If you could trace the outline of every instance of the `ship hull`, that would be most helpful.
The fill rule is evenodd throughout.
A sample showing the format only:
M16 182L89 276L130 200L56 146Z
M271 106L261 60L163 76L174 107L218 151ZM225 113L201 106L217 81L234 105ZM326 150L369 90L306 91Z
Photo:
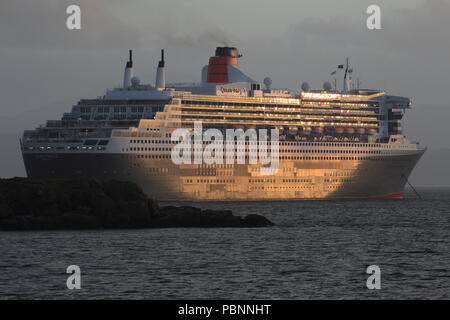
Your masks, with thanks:
M78 154L56 153L50 154L24 153L23 156L28 178L73 178L90 177L109 180L133 181L139 185L148 196L163 201L232 201L290 200L311 199L397 199L403 197L403 190L409 176L424 151L424 149L399 155L393 155L373 158L367 157L354 160L280 160L278 172L274 175L259 175L258 165L239 164L231 165L174 165L170 159L147 159L132 155L91 153L93 154Z

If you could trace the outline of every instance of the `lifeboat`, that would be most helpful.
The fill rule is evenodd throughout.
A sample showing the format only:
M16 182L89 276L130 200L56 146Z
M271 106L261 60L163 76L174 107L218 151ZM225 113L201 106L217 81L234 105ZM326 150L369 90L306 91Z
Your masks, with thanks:
M346 134L351 135L355 133L355 129L351 127L347 127L349 128L345 128L344 131Z
M344 129L341 127L335 127L334 130L333 130L336 135L342 135L344 133Z
M310 134L312 129L310 128L312 127L303 127L301 133L301 134L305 135L309 135Z
M359 128L356 128L356 132L361 135L364 135L366 133L366 129L361 127L357 127Z
M368 130L367 128L367 133L370 134L376 134L377 132L377 130L373 128L369 128Z
M325 127L324 129L324 133L327 135L331 135L333 131L333 128L331 127Z
M324 130L324 128L322 127L317 126L312 128L312 133L320 135L321 134L323 134Z
M288 133L292 135L293 135L297 134L298 130L298 128L296 127L290 126L288 129Z

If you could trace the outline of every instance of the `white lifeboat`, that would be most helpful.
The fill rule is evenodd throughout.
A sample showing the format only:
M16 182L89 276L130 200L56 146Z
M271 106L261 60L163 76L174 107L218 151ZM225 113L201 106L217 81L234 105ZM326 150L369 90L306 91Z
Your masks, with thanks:
M355 133L355 129L351 127L348 127L344 129L344 132L349 135L351 135Z

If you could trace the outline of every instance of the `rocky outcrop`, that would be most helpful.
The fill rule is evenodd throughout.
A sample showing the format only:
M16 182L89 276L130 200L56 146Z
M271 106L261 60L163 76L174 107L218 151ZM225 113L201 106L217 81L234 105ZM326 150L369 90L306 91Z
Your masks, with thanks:
M112 181L105 181L93 179L72 179L39 180L23 178L0 179L0 230L48 230L71 229L104 229L137 228L201 227L262 227L274 225L270 221L259 215L249 215L244 218L234 215L228 210L205 210L188 206L177 207L173 206L161 207L153 200L148 198L136 184L130 182Z
M264 227L274 225L269 220L262 216L254 214L248 215L243 218L238 216L234 216L230 210L203 210L195 207L185 206L179 207L169 206L167 207L162 207L154 217L152 225L156 227Z

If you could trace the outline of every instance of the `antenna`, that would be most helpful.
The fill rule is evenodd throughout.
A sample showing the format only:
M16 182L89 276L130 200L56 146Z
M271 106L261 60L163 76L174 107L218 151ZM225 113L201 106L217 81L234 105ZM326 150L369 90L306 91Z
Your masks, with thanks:
M132 62L132 50L129 50L129 61Z
M343 93L346 93L348 89L347 77L349 66L349 59L347 56L346 61L346 66L344 78L343 89Z

